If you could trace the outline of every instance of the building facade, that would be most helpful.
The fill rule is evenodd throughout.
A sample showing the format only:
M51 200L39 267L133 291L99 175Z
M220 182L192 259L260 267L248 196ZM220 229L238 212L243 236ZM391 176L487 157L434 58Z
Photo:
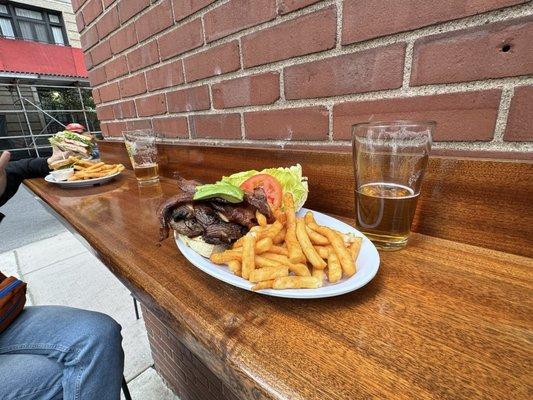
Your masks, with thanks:
M0 0L0 150L10 150L15 158L44 155L50 153L48 138L70 122L80 122L92 131L100 131L89 86L88 79L75 18L70 1L64 0L22 0L16 2Z

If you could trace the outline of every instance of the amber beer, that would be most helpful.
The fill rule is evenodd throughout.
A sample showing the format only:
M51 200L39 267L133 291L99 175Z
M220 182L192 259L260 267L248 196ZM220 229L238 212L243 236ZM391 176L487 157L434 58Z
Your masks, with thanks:
M136 177L140 185L156 183L159 180L157 159L156 134L150 129L142 129L144 130L124 131L123 135L126 148L128 154Z
M431 122L403 121L392 122L377 122L354 125L353 130L353 150L354 172L356 180L355 198L356 202L356 228L366 235L380 250L399 250L407 244L425 170L427 165L431 142L431 138L435 123Z
M150 181L158 179L158 167L157 163L148 164L144 165L136 165L132 162L136 178L140 181Z
M391 183L378 182L362 185L356 192L357 205L356 224L357 229L364 232L372 242L385 246L388 244L401 244L406 242L410 233L411 222L415 212L418 196L411 188L402 185Z

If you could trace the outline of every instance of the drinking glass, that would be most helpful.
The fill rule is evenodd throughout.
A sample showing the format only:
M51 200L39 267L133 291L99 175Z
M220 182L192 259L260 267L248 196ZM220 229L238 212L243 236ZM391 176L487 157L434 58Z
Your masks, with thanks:
M436 125L434 121L393 121L391 122L376 122L353 125L352 130L352 145L355 181L356 228L365 234L381 250L397 250L406 247L423 177L425 172L432 141L432 134Z
M156 136L152 129L140 129L142 130L124 131L122 132L125 140L125 144L134 172L139 184L149 184L157 182L159 180L157 158Z

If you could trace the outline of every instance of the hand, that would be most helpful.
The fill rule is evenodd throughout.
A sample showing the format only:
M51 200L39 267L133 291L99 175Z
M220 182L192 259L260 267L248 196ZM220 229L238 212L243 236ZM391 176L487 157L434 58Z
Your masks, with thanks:
M0 196L4 193L7 183L7 175L5 170L10 159L10 154L8 151L4 151L0 156Z

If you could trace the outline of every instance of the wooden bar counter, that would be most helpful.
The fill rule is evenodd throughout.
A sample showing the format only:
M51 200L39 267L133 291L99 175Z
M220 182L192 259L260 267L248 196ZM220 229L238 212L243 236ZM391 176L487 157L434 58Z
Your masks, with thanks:
M185 260L171 238L158 247L156 209L161 200L178 192L170 173L177 170L184 176L209 182L219 179L221 175L248 169L301 163L310 183L309 208L342 216L348 223L353 213L353 181L349 154L247 149L160 146L163 178L158 186L139 188L130 169L106 186L67 191L35 178L25 184L91 246L95 253L143 304L156 367L182 399L400 399L530 399L533 395L533 359L532 210L532 164L522 163L432 158L419 203L412 239L405 250L381 254L381 265L377 276L364 288L340 297L305 301L275 298L238 289L208 276ZM103 158L128 164L121 143L101 143Z

